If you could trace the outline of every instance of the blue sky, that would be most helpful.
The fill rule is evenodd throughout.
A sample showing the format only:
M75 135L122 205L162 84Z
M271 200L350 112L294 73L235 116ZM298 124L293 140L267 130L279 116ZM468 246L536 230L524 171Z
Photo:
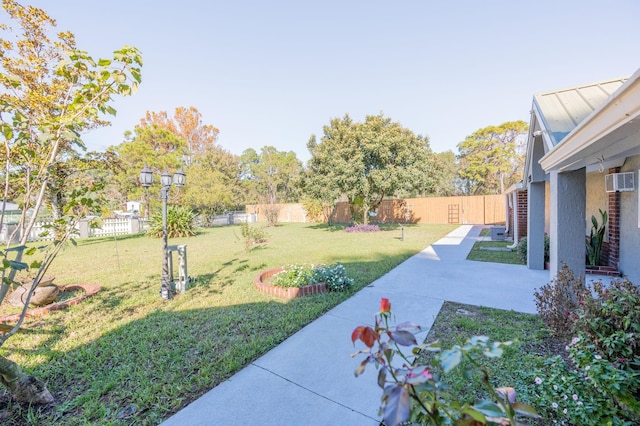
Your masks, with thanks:
M321 135L323 126L347 113L357 120L381 112L418 134L428 135L434 152L453 150L466 136L483 127L520 119L528 122L533 94L605 79L630 75L640 67L638 19L640 15L640 2L633 0L588 1L456 1L402 0L244 1L56 0L20 0L46 10L58 23L57 29L74 32L79 47L96 57L110 57L111 52L125 45L137 46L143 53L142 85L136 96L119 99L114 105L118 112L112 126L86 134L84 139L89 148L97 151L122 142L125 130L132 130L147 111L173 113L177 106L194 106L203 114L203 122L220 128L219 144L235 154L269 145L284 151L294 151L301 161L310 159L306 144L311 134Z

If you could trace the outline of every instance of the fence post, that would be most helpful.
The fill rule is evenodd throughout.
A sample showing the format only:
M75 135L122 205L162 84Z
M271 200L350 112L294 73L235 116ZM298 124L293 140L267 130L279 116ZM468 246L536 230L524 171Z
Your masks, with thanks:
M138 218L130 218L129 221L129 234L136 234L140 232L140 223Z
M79 237L82 238L87 238L90 236L89 231L89 222L85 219L83 219L78 222L78 227Z

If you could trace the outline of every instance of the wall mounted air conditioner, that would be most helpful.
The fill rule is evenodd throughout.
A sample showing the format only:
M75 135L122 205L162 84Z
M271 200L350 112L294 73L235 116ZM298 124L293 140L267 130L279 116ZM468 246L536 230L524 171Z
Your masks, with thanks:
M609 174L605 176L605 189L607 193L613 192L634 191L635 187L634 182L635 172L626 172L624 173L619 173Z

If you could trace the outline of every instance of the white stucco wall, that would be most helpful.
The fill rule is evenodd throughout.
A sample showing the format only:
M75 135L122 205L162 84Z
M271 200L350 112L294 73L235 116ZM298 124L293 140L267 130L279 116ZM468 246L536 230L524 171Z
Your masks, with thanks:
M635 172L635 191L620 193L621 212L620 223L620 254L619 269L629 280L637 285L640 285L640 237L638 199L640 191L638 189L639 180L638 171L640 168L640 156L635 156L627 159L620 172Z
M599 224L601 224L601 216L598 209L608 212L608 195L605 189L605 176L608 172L606 171L601 172L594 172L587 174L586 179L586 226L585 235L590 235L592 224L591 217L595 216ZM605 232L605 241L608 240L608 228Z

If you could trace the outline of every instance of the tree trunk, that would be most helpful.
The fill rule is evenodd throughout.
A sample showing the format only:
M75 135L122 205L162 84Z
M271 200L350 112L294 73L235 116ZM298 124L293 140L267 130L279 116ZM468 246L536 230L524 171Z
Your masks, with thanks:
M368 225L369 221L369 204L368 204L365 203L364 207L363 205L363 223L364 225Z
M23 402L33 404L46 404L54 401L53 397L47 388L45 383L39 379L25 372L16 363L0 356L0 384L7 388L14 399L19 402Z

